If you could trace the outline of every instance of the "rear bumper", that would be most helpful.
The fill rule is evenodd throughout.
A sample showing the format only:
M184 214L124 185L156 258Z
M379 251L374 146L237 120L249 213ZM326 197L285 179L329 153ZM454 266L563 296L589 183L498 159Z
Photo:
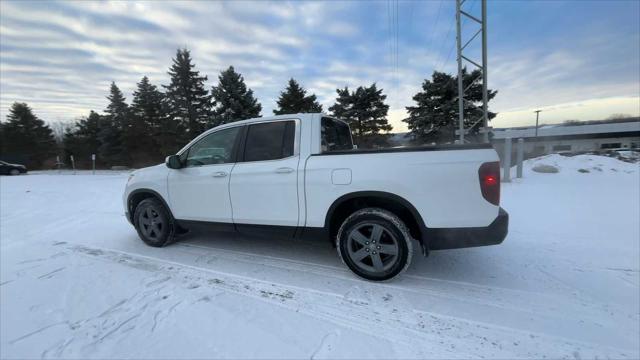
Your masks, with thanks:
M456 228L446 228L428 229L426 238L425 239L428 245L429 250L436 250L461 248L494 245L502 243L508 232L508 227L509 215L504 209L500 208L499 213L495 220L488 227Z

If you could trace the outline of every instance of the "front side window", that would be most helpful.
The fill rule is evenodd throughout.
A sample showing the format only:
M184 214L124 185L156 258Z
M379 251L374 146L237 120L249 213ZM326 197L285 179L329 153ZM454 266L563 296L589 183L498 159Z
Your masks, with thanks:
M247 130L246 141L244 156L244 161L259 161L280 159L292 156L294 154L295 132L295 121L279 121L277 122L269 122L250 125Z
M220 130L210 134L201 139L190 147L186 154L185 166L190 167L217 164L221 164L233 162L233 151L235 142L241 127L237 126L232 128Z
M321 123L321 136L322 142L321 144L323 152L341 150L348 150L353 149L353 144L350 129L346 123L330 118L322 118Z

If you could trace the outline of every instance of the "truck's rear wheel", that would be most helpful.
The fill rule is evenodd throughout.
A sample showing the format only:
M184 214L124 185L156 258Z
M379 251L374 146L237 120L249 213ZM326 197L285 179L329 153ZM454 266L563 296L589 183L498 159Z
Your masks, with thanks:
M140 202L137 206L134 213L134 224L140 238L148 245L156 247L162 247L172 242L175 235L175 226L173 218L169 212L159 200L152 198L148 198Z
M408 267L411 261L413 251L412 246L412 239L406 225L394 214L386 210L378 208L365 208L355 212L344 221L337 234L337 250L343 262L357 275L369 280L379 281L388 280L398 275Z

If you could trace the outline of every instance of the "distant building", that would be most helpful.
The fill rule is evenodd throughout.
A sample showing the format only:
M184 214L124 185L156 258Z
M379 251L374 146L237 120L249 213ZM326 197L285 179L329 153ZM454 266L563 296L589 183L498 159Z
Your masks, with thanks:
M527 157L560 152L578 152L621 149L632 150L630 149L640 150L640 117L615 121L603 121L579 122L567 124L547 125L540 126L536 135L535 127L501 128L493 129L493 135L492 142L497 151L501 154L504 146L505 138L511 138L514 146L519 138L524 139L524 151Z

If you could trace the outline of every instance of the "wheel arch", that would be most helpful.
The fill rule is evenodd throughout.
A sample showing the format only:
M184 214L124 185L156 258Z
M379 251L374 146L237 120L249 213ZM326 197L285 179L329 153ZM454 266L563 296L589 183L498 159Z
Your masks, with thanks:
M155 198L159 200L167 210L171 217L173 216L171 209L166 201L158 192L151 189L141 188L133 191L128 195L127 200L127 211L129 219L128 220L133 223L133 215L138 204L142 201L149 198Z
M416 208L407 200L400 196L388 192L378 191L358 191L343 195L334 201L327 211L325 222L325 229L331 241L337 233L341 223L352 213L364 207L378 207L390 211L400 218L407 226L412 236L419 241L425 246L424 238L426 231L425 223Z

